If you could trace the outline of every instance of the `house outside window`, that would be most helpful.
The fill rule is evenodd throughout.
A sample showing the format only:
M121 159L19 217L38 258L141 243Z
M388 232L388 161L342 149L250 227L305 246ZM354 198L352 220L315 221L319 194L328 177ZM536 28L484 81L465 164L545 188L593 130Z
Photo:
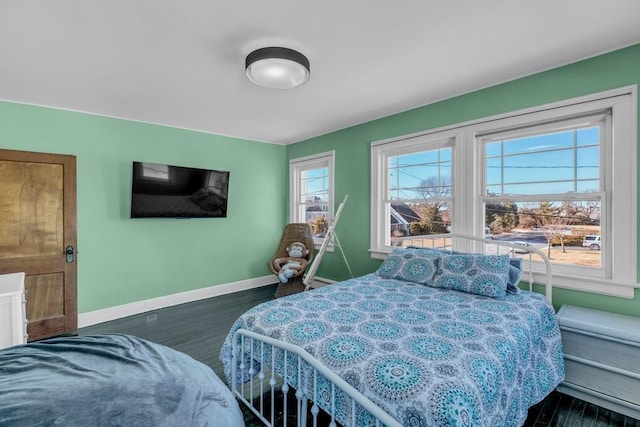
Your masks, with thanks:
M636 282L637 198L636 152L637 136L636 90L634 86L424 132L372 143L372 201L371 252L374 257L385 258L395 235L435 234L448 231L492 238L535 247L549 255L553 266L555 286L632 298ZM410 219L411 215L401 215L407 225L398 216L398 204L413 211L420 220ZM534 275L541 271L534 258L530 268ZM424 226L439 223L445 227L436 229ZM516 248L510 256L521 256Z
M321 244L332 220L334 199L333 189L334 159L334 151L309 156L290 160L290 222L308 223L311 227L315 244Z

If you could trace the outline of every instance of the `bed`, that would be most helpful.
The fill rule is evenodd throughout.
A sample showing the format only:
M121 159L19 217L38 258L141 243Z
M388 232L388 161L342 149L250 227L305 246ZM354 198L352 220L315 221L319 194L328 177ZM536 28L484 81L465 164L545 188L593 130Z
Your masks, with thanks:
M233 325L221 350L221 357L232 392L267 425L274 425L274 398L283 394L285 412L289 393L295 397L294 411L298 420L315 419L320 409L329 414L332 423L354 426L382 425L429 426L459 425L476 426L520 426L526 420L528 408L544 399L564 378L563 351L554 309L551 304L550 265L544 254L533 247L523 248L507 242L494 242L467 236L447 235L403 238L377 272L328 286L264 303L243 314ZM542 271L528 274L530 288L534 279L547 285L545 295L517 288L524 261L533 272L540 263Z
M178 351L128 335L103 334L84 336L55 338L7 348L0 351L0 426L15 426L59 425L66 426L174 426L178 425L201 426L213 425L244 426L243 417L237 402L225 384L205 365Z
M162 194L158 195L148 194L136 194L132 202L132 212L135 212L137 217L153 217L160 214L167 217L206 216L222 216L226 215L226 207L221 205L222 199L212 194L203 199L194 198L194 195L170 195Z

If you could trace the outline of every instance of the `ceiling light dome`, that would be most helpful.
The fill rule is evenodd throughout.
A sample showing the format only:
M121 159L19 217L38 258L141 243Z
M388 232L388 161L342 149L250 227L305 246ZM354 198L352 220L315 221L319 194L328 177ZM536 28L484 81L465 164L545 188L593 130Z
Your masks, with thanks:
M310 76L310 69L309 60L302 54L294 50L282 47L266 47L251 52L246 58L246 75L252 82L260 86L276 89L288 89L300 86L308 81Z

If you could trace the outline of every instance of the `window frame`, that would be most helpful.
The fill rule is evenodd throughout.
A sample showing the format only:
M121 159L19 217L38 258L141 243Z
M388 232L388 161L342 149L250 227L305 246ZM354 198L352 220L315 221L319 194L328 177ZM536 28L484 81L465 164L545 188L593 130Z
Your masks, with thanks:
M289 190L289 222L295 222L306 223L306 218L298 218L299 207L301 202L298 198L301 188L301 176L302 172L307 170L328 167L328 204L327 219L332 222L334 214L334 193L335 151L332 150L307 156L290 159L289 164ZM317 250L324 240L323 238L314 238L314 246ZM333 244L330 242L327 249L329 251L333 251Z
M582 200L596 200L601 203L600 231L604 238L604 245L601 251L600 268L591 268L559 263L553 265L555 276L577 276L594 277L605 280L613 277L612 263L613 242L610 215L615 206L610 206L608 195L612 193L611 171L614 160L608 147L612 146L612 128L611 124L612 112L606 111L591 111L577 117L566 117L555 120L551 123L534 124L522 127L514 131L511 130L476 134L476 141L480 146L479 166L482 172L481 189L479 193L480 198L479 203L483 205L489 201L495 202L510 201L516 203L544 201L556 202ZM583 193L560 193L513 196L489 196L483 194L486 187L486 144L493 141L516 138L526 135L533 136L556 130L577 128L579 123L586 120L599 123L600 132L599 155L599 188L597 192ZM567 112L575 109L568 107ZM566 111L559 111L560 115Z
M386 240L391 231L386 219L390 217L390 202L386 193L389 186L388 162L391 157L422 151L429 151L444 148L452 148L451 160L452 168L451 186L453 191L455 187L455 164L456 152L455 133L444 132L431 135L422 135L416 138L412 138L396 143L390 140L390 145L384 144L377 144L372 150L372 160L371 212L372 216L371 223L371 250L374 258L383 259L389 251L384 249L382 257L374 248L391 248L386 245ZM452 191L451 206L452 224L455 217L456 208L455 204L456 196ZM377 206L378 201L382 202L384 206ZM376 156L376 162L372 161L374 156ZM377 232L381 229L385 230L381 233ZM372 185L375 181L379 185Z
M506 134L511 130L541 126L557 121L569 121L576 117L611 111L611 133L613 140L600 142L602 191L601 200L608 212L602 212L601 229L604 235L612 236L604 242L608 246L605 251L607 260L602 262L599 275L589 274L593 268L553 264L554 274L554 286L576 290L629 298L634 298L634 288L640 287L637 281L637 85L612 90L426 131L373 142L371 146L371 232L370 251L373 258L384 259L391 248L384 245L384 214L380 208L384 201L385 178L387 173L385 161L391 153L425 151L435 141L453 137L452 174L453 197L452 208L452 232L482 236L484 232L484 221L485 143L480 139L487 135ZM534 277L541 272L534 264L532 270ZM580 199L580 193L576 193L576 199Z

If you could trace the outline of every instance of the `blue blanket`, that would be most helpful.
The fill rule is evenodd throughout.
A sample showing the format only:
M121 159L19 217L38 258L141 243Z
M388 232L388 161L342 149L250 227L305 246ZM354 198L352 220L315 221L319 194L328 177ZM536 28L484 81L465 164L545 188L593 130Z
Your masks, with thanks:
M150 426L244 426L243 419L237 403L228 389L209 367L178 351L131 336L113 334L51 339L0 350L0 425L5 426Z
M554 309L542 295L525 291L498 299L370 275L264 303L250 310L234 323L220 354L229 380L231 370L231 337L236 330L243 328L298 345L314 356L404 425L411 426L520 426L525 421L529 407L540 401L564 379L563 350ZM339 394L335 401L339 422L350 419L350 408ZM292 357L287 363L287 383L297 388L297 361ZM327 386L320 380L318 405L325 409L331 407L330 393L322 393ZM284 356L276 351L276 371L283 373ZM313 397L312 384L305 383L303 370L303 393ZM365 426L368 422L361 413L355 416ZM271 351L267 349L267 361Z

